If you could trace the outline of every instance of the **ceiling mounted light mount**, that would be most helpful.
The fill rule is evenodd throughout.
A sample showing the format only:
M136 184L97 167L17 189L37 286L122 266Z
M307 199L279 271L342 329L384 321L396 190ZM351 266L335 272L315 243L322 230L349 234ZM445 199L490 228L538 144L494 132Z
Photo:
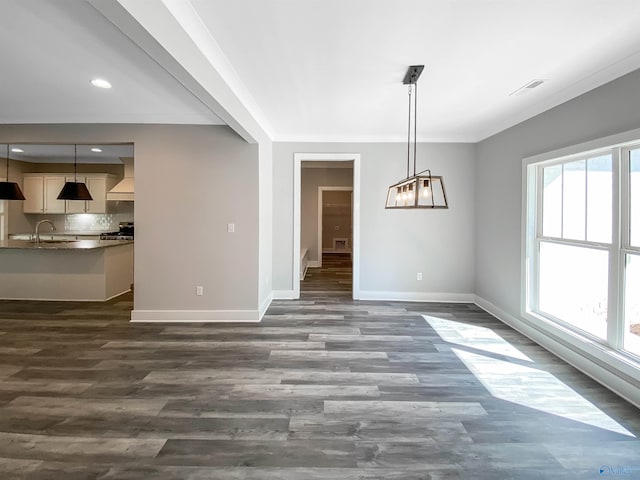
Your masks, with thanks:
M77 181L77 145L74 145L74 181L65 183L57 199L62 200L76 200L91 201L93 199L85 183Z
M388 191L385 209L409 209L414 208L447 209L448 205L442 177L431 175L431 171L427 169L416 173L417 155L417 82L424 68L423 64L409 67L403 81L404 85L409 85L409 105L407 147L407 174L406 178L390 186ZM413 175L410 175L411 145L411 135L412 117L413 119Z
M91 84L97 88L108 89L112 88L112 86L110 82L104 79L100 78L95 78L91 80Z
M7 143L6 164L6 176L5 181L0 181L0 200L26 200L18 184L14 182L9 182L9 157L10 147Z

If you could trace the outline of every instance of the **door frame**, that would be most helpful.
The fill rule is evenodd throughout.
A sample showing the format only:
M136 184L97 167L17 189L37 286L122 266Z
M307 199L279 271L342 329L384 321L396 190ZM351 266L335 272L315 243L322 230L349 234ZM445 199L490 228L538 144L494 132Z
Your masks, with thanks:
M300 239L301 221L301 170L303 161L353 161L353 195L352 220L353 224L352 231L353 240L352 251L353 266L352 277L352 283L353 287L352 294L353 299L360 299L360 189L361 154L357 153L294 153L294 174L293 229L293 262L292 274L294 299L300 298L300 255L301 243Z

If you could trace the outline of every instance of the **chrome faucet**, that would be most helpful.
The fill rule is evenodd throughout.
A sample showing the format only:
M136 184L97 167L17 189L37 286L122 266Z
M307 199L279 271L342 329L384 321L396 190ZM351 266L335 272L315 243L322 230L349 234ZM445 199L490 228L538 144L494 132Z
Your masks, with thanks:
M38 221L35 227L35 239L36 243L40 243L40 236L39 229L40 225L44 223L48 223L52 228L52 232L53 231L57 230L53 222L47 219L43 219L45 220Z

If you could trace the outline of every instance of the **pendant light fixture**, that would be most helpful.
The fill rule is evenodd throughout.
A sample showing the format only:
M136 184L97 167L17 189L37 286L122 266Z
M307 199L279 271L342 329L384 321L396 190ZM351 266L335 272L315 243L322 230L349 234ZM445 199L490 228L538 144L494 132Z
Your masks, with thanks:
M14 182L9 182L9 156L10 146L11 145L7 144L6 165L6 176L5 181L0 182L0 200L26 200L18 184Z
M416 173L417 153L417 82L424 68L424 64L409 67L402 83L409 86L409 105L407 147L407 174L406 178L390 186L388 191L385 209L391 209L429 208L434 209L447 209L448 205L442 177L432 175L429 169ZM411 142L412 115L413 117L413 174L410 176Z
M77 145L74 145L74 181L65 183L57 199L62 200L93 200L91 195L85 183L77 181Z

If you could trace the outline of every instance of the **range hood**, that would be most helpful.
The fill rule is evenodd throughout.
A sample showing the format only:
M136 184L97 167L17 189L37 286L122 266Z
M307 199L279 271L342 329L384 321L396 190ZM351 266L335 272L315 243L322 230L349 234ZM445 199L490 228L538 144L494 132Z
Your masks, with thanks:
M134 201L134 169L133 158L121 158L124 165L124 178L107 193L107 200L116 201Z

